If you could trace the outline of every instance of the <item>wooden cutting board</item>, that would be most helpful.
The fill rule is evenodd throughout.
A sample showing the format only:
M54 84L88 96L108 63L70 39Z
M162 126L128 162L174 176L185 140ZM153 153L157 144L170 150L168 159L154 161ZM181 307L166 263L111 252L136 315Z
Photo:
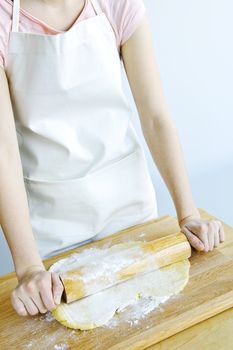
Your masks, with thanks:
M67 329L56 321L45 315L21 317L17 315L11 305L10 298L10 292L17 284L15 274L11 273L0 278L0 350L7 350L15 349L19 350L32 349L55 350L78 349L84 350L95 349L128 350L135 349L140 350L158 342L197 323L217 314L233 306L233 228L223 223L226 236L225 242L220 244L219 248L215 248L212 252L204 253L192 251L189 283L181 293L167 301L162 307L154 310L135 322L126 318L129 309L121 313L119 318L108 327L103 327L88 331L82 331ZM147 241L180 231L176 218L167 215L156 219L124 230L100 241L89 244L88 246L106 246L131 240L142 240ZM88 247L86 245L49 259L45 261L45 266L49 267L55 261L75 251L80 251ZM200 209L201 216L206 219L217 218Z

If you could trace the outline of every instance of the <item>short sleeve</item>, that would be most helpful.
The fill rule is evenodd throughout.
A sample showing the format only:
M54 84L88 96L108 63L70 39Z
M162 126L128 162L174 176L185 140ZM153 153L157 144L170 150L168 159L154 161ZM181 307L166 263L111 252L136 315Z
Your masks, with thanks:
M143 1L144 0L126 0L125 2L125 6L126 6L124 19L122 24L123 24L122 28L121 29L121 38L120 45L121 45L127 41L131 36L137 28L142 18L146 11L145 5Z
M146 11L146 8L143 0L108 0L111 5L110 8L110 14L112 18L116 32L117 36L117 43L119 47L126 42L134 32L137 28L142 18Z
M5 68L5 59L7 48L8 42L9 30L11 22L10 15L10 8L9 4L5 1L1 1L0 4L0 19L1 17L0 24L0 63L1 67Z

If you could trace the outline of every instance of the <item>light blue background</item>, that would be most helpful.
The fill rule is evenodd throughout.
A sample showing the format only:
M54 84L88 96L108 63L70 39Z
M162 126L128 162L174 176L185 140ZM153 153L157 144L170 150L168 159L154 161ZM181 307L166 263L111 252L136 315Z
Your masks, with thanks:
M166 0L145 0L151 27L156 58L159 67L165 94L170 113L176 125L185 159L186 166L196 206L203 208L227 223L233 226L232 200L233 196L233 110L233 48L232 41L233 25L232 18L233 6L231 1L224 0L220 1L208 0L204 1ZM176 216L175 208L168 191L157 169L141 132L138 116L131 92L124 75L124 87L134 112L135 119L134 123L140 136L146 152L149 167L157 195L159 217L166 214ZM4 274L13 270L13 263L4 236L0 233L0 274Z

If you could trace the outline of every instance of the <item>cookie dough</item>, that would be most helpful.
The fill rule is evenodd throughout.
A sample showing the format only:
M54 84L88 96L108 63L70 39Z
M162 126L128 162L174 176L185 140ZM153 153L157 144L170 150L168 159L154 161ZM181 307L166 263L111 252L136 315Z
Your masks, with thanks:
M179 293L186 285L189 279L190 262L187 258L176 263L171 264L156 270L142 274L94 294L68 304L62 302L52 313L53 317L63 325L70 328L83 330L87 330L106 325L116 312L120 312L129 305L136 303L139 298L148 298L153 299L159 304L165 301L174 295ZM60 260L50 267L49 271L61 272L75 261L71 256Z

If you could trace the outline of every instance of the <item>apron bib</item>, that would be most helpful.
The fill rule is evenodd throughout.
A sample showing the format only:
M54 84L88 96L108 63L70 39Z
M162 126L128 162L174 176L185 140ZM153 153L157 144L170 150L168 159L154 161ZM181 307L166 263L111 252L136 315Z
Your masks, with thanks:
M25 188L27 193L32 229L38 244L40 255L44 258L82 244L91 239L99 239L120 230L157 217L157 205L154 187L147 166L146 158L142 146L131 121L132 112L122 87L121 63L114 32L109 21L96 0L91 1L96 15L75 24L65 32L53 35L18 32L20 1L14 0L12 27L9 38L8 57L6 71L8 79L23 170Z

